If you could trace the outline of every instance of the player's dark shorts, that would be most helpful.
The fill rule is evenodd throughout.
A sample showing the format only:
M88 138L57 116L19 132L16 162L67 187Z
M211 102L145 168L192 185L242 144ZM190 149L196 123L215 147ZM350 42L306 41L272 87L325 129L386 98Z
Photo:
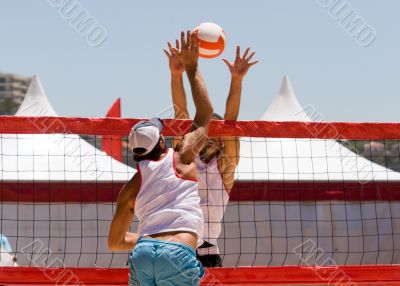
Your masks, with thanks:
M201 262L204 267L222 267L222 260L219 254L213 254L203 255L199 255L197 252L196 255L197 259ZM205 241L199 248L203 248L202 249L211 247L215 245L213 245Z

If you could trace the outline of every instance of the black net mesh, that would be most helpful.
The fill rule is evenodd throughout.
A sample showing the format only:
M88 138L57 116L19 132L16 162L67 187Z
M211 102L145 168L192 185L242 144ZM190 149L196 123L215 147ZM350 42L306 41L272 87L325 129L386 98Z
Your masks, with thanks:
M400 264L400 183L399 140L375 141L357 141L309 139L278 139L241 137L240 141L239 164L235 170L235 183L232 191L224 189L224 185L215 181L215 176L221 176L219 168L205 168L206 172L216 172L205 177L214 181L204 183L210 186L208 191L203 191L203 201L208 214L208 240L215 243L221 256L223 266L346 265L379 264ZM128 252L110 252L107 247L108 230L115 210L115 201L121 187L135 172L135 165L126 147L125 139L116 139L123 147L121 162L101 151L102 136L83 137L75 134L41 134L29 135L1 134L0 139L0 205L1 265L72 267L123 267L128 259ZM230 199L220 222L216 213L225 207L223 195L230 191ZM137 222L133 221L131 229L136 230Z

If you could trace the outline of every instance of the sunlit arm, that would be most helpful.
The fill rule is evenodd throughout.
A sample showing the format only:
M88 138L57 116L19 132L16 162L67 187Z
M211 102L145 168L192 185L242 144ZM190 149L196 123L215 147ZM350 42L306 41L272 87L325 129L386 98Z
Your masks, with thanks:
M121 190L118 197L116 211L110 226L109 234L108 239L108 246L111 251L124 250L129 250L133 249L136 244L138 239L138 235L136 233L132 233L128 231L134 216L134 205L137 194L140 187L140 181L137 173Z
M224 117L225 120L237 120L239 114L241 97L242 93L242 87L243 79L247 73L250 68L259 62L257 61L249 62L255 54L253 51L249 56L250 48L247 48L242 57L240 51L240 46L237 46L236 52L236 56L234 62L230 62L230 61L224 58L223 60L226 64L231 74L231 81L229 93L226 104L226 109Z
M236 77L232 76L231 81L229 93L226 103L226 106L224 118L226 120L237 120L239 115L240 106L242 91L242 86L243 78Z
M224 116L224 120L237 120L239 115L243 80L249 69L259 61L250 62L255 53L256 52L249 53L251 48L247 48L243 55L240 54L240 46L238 46L236 52L236 57L234 63L224 58L223 60L229 68L231 75L231 81L229 93L226 103L226 108ZM223 180L228 192L230 192L234 183L234 172L239 162L240 146L239 138L235 137L224 137L223 153L218 162L221 172Z
M187 103L186 94L184 88L183 78L182 74L171 74L171 91L174 108L175 115L175 119L189 119L189 113L187 107Z

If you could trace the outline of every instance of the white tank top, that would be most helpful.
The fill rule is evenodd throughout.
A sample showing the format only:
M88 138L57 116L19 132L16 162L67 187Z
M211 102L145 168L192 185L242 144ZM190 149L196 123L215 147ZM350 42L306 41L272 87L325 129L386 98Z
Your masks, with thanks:
M197 177L199 185L200 204L204 218L204 234L203 239L213 245L213 247L205 248L201 248L197 250L199 255L214 254L219 254L219 250L217 244L217 240L221 232L221 223L223 218L224 212L229 200L229 195L224 184L221 174L219 170L217 157L215 157L207 164L201 161L200 157L196 156L196 162Z
M157 161L147 160L139 162L137 167L141 177L141 186L135 202L135 213L139 220L139 224L138 229L139 237L161 233L175 231L185 231L197 234L198 238L198 247L203 243L203 236L204 222L202 212L199 205L200 200L198 192L198 185L197 181L183 178L176 173L175 169L174 150L170 148L164 158Z

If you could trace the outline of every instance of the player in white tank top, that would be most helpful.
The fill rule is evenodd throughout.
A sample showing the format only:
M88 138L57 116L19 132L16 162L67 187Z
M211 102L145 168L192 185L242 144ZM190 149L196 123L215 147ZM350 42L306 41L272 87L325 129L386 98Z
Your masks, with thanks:
M198 63L199 41L196 33L188 32L185 40L185 33L181 34L181 50L173 50L175 56L179 58L184 64L192 89L193 100L196 107L196 117L193 123L192 132L185 134L181 144L174 150L166 148L165 139L161 133L163 125L159 119L153 119L149 121L141 121L133 127L129 139L129 148L133 151L138 171L119 193L116 210L110 228L108 242L110 250L133 250L129 260L131 273L129 284L145 286L149 285L198 285L204 273L203 267L196 257L195 249L202 244L204 222L200 204L196 171L195 158L203 147L206 140L208 126L213 109L198 69ZM128 231L135 213L139 220L138 233L132 233Z
M204 221L202 212L199 206L200 200L197 180L180 176L175 168L175 151L172 149L168 149L166 155L158 161L146 160L138 162L137 169L141 178L141 186L135 202L135 213L139 220L138 233L139 237L147 236L159 233L163 233L175 231L184 231L196 233L197 237L197 246L200 246L203 242Z
M197 251L198 255L204 266L211 267L222 266L219 250L217 244L217 240L221 232L221 225L224 212L229 200L229 194L233 186L234 178L234 173L239 160L240 143L238 138L215 138L207 141L206 145L196 160L196 164L198 172L199 189L202 209L205 221L204 230L204 238L205 242ZM243 79L250 67L259 61L249 62L255 54L248 48L241 57L240 48L238 45L235 60L233 63L223 58L231 73L231 81L229 95L226 104L226 109L224 117L214 114L213 119L236 120L238 119ZM189 115L186 103L186 99L182 76L185 68L180 62L178 58L164 50L169 60L169 65L171 73L171 87L176 119L189 119ZM169 49L173 46L168 43Z
M217 244L217 239L221 231L221 223L224 213L224 212L229 200L229 194L226 188L218 167L218 159L215 157L207 164L202 161L198 155L195 162L196 164L198 182L199 184L200 204L204 217L204 237L207 242L214 246L200 248L196 251L200 254L206 255L219 254L219 250Z

